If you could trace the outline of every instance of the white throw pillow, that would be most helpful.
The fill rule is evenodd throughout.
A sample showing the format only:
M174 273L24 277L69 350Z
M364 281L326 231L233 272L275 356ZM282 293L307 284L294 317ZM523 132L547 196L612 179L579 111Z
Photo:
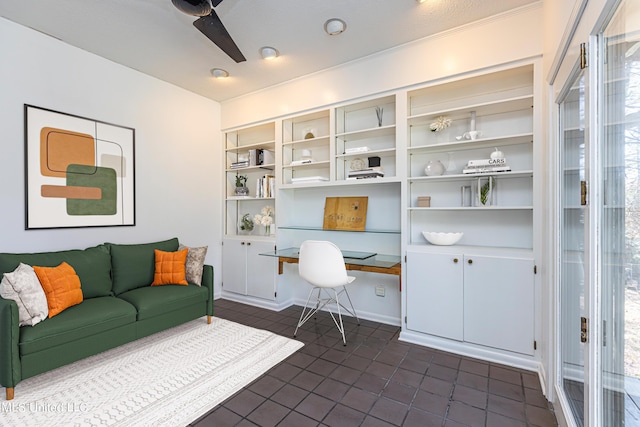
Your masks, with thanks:
M17 303L19 312L19 325L22 326L28 325L33 326L48 317L48 305L45 293L33 268L26 264L21 263L12 273L4 273L2 281L0 283L0 294L3 298L12 300Z
M179 246L179 250L188 249L188 252L185 265L186 278L187 282L201 286L203 272L203 268L208 247L208 246L191 248L181 244Z

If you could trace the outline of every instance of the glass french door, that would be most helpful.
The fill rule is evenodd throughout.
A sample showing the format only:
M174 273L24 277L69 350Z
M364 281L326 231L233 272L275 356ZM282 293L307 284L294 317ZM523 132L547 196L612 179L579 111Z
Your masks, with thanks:
M561 392L569 409L570 425L585 426L640 426L640 0L621 0L608 3L610 10L604 12L602 30L590 39L594 46L590 51L593 58L585 70L576 69L558 98L560 123L559 272L559 341L560 346L559 375ZM581 334L583 325L588 333Z
M598 273L595 285L600 297L600 319L602 330L599 345L597 402L601 403L601 412L595 411L603 426L640 426L640 270L640 1L635 0L620 1L598 38L599 102L597 107L600 111L596 146L598 201L594 215L598 218L596 269Z
M560 197L560 236L559 247L560 259L559 270L560 274L559 293L560 306L559 315L560 337L560 379L562 388L576 425L583 426L585 420L584 416L586 389L585 363L586 359L585 344L581 336L581 320L587 318L587 294L586 296L588 245L586 240L587 218L586 201L583 197L586 180L586 157L585 142L586 122L585 118L586 104L586 89L584 72L577 65L573 74L560 97Z

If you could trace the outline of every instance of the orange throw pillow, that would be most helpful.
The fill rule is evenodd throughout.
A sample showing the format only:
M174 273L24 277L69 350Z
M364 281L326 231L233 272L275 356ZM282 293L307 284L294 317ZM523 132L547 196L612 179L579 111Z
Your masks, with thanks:
M188 285L186 278L186 271L185 267L188 249L181 250L176 252L166 252L155 249L154 251L155 257L155 267L154 280L151 286L155 286L172 284L177 285Z
M63 262L56 267L44 267L34 266L33 268L41 284L46 296L49 311L48 316L50 318L60 313L70 307L78 304L83 301L83 295L79 278L72 266L65 262Z

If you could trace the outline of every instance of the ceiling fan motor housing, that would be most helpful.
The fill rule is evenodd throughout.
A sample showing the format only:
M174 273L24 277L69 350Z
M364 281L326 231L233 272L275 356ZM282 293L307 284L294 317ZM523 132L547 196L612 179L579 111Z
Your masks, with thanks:
M173 5L182 12L189 15L194 16L205 16L210 14L212 9L211 4L209 0L172 0Z

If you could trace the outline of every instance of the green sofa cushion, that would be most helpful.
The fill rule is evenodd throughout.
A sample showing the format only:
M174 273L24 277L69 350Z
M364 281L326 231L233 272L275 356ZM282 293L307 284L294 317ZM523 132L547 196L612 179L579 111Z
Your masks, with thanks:
M111 258L108 245L100 245L82 250L70 250L54 252L28 253L0 253L0 278L3 273L15 271L20 262L33 266L55 267L64 261L71 265L79 276L84 299L111 295L112 288L111 277Z
M119 295L120 298L128 302L134 306L138 312L137 320L143 320L167 313L202 302L206 302L208 298L208 288L190 284L188 286L180 285L146 286L148 287L135 289Z
M81 304L69 308L59 314L32 327L21 327L19 349L21 355L33 353L52 347L75 341L79 339L99 334L124 325L134 323L136 319L136 310L131 304L115 297L102 297L84 300Z
M117 295L138 288L148 286L154 281L155 261L154 249L170 252L177 251L179 243L177 237L169 240L143 244L116 244L106 243L110 247L113 276L113 292Z

